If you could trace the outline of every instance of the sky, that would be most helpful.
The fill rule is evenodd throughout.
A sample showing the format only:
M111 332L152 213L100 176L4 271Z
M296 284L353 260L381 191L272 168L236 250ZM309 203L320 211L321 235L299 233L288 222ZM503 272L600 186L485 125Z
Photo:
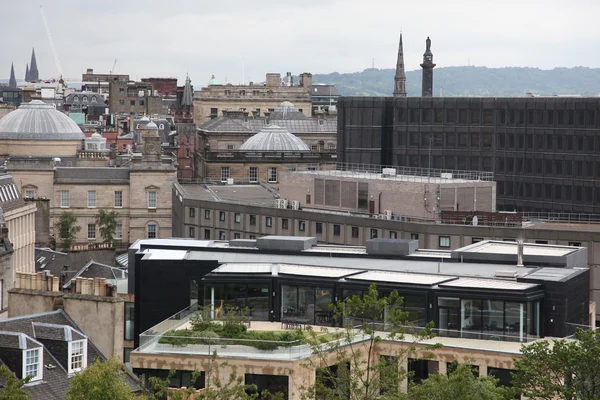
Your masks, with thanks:
M187 73L196 88L206 85L212 74L222 83L263 82L267 72L302 73L358 72L370 67L395 68L399 33L403 33L406 71L419 69L427 36L431 37L434 60L438 67L470 65L493 67L521 66L545 68L580 66L600 68L600 1L596 0L411 0L281 0L277 1L203 0L105 0L101 1L71 0L0 0L3 36L0 52L0 79L8 79L12 61L18 79L22 79L31 56L31 48L35 47L40 77L46 79L57 77L58 73L39 8L43 7L64 75L69 80L78 81L88 67L99 73L110 73L115 61L114 74L130 74L131 80L146 77L177 77L181 86Z

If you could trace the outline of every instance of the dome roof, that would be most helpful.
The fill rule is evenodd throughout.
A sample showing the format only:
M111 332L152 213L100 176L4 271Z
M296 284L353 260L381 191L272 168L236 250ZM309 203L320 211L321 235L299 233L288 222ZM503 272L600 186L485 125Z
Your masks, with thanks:
M145 127L144 129L151 130L158 130L158 126L152 121L150 121Z
M32 100L31 102L22 104L18 109L7 114L0 121L0 139L43 140L80 140L86 138L81 130L73 120L63 113L54 109L54 107L39 100Z
M271 120L304 120L308 118L294 106L294 104L288 101L283 101L285 102L280 103L279 107L274 110L270 115Z
M138 121L143 122L148 122L151 120L145 115Z
M216 79L214 73L211 77L211 78L208 82L208 86L217 85L219 85L219 81Z
M275 125L267 125L256 134L251 137L240 146L240 151L253 152L274 151L307 152L311 149L300 139L291 133L286 129Z

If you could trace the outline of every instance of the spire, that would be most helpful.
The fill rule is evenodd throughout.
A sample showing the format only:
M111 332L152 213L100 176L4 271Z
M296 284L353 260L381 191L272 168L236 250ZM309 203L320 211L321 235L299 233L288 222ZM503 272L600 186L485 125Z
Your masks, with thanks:
M35 54L35 50L33 47L30 65L29 76L31 82L38 82L39 80L39 75L36 58Z
M423 56L423 62L420 66L422 67L422 97L433 97L433 68L437 65L433 63L433 55L431 51L431 41L429 37L427 37L426 42L426 50Z
M27 64L26 67L25 78L25 82L29 82L30 81L29 76L30 72L29 71L29 64Z
M191 107L193 104L193 90L191 85L191 81L188 74L186 78L181 104L182 106L187 107Z
M393 97L406 97L406 78L404 66L403 46L402 37L402 33L400 33L399 45L396 70L394 81L394 88Z
M14 66L11 62L11 69L9 83L9 87L12 88L17 88L17 84L14 71Z

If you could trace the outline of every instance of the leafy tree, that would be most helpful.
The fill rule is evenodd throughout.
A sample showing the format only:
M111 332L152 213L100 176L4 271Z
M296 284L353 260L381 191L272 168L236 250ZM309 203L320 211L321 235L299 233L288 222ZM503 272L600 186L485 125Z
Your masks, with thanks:
M515 367L518 371L513 376L513 381L516 387L520 389L524 396L531 399L553 400L558 398L568 400L588 400L600 398L600 334L592 330L578 329L574 335L574 340L567 339L551 340L541 340L522 347L522 358L515 360Z
M409 398L412 400L506 400L514 398L514 394L512 389L497 386L497 380L490 376L480 377L476 378L473 373L471 365L458 365L455 370L446 375L437 374L431 375L420 384L412 386L409 391Z
M9 368L5 365L0 365L0 378L4 382L2 388L0 388L0 400L25 400L29 399L29 395L27 391L23 390L23 385L27 383L31 378L29 377L22 379L18 379Z
M58 235L61 240L62 246L64 250L69 250L78 233L81 231L81 226L76 225L77 221L77 217L71 212L63 211L60 216L58 222L56 225L56 230L58 231Z
M71 380L71 385L65 397L66 400L141 400L142 398L132 392L132 389L125 379L126 375L123 369L123 364L117 360L110 359L105 361L97 360L86 368L74 376Z
M325 328L320 332L308 328L313 355L305 361L305 367L317 371L315 383L311 385L300 383L298 387L303 399L336 400L346 399L357 400L388 399L400 399L406 397L399 384L407 375L407 371L400 367L400 361L404 359L414 350L414 346L409 346L389 356L383 357L376 357L384 340L404 340L406 327L410 326L408 313L403 310L403 300L395 290L388 296L380 296L375 284L371 284L367 292L361 296L355 295L331 306L334 318L340 326L332 332ZM431 330L434 324L430 323L422 330L412 330L414 343L432 337ZM432 350L439 346L435 345L428 348Z
M100 210L96 217L96 222L99 226L100 232L104 242L110 245L114 244L119 215L117 212L113 211L108 212L104 210Z

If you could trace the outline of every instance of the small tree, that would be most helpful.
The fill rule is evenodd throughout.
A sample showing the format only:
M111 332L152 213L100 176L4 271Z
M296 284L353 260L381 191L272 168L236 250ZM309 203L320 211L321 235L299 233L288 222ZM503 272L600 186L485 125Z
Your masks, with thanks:
M506 400L514 398L514 390L507 388L498 386L496 379L490 376L480 377L475 377L471 366L467 365L458 365L455 370L446 375L437 374L431 375L420 384L412 386L409 391L409 398L412 400Z
M122 363L114 359L110 359L105 361L97 360L82 371L76 374L71 380L71 385L64 399L68 400L141 400L141 397L133 393L130 385L126 382L125 377L124 367Z
M5 365L0 365L0 378L4 382L2 388L0 388L0 400L25 400L29 399L29 395L27 391L23 390L23 385L27 383L31 378L29 377L22 379L18 379L10 369Z
M406 328L411 326L408 320L408 313L403 310L403 300L395 290L387 297L380 296L375 284L371 284L367 292L363 296L355 295L331 306L334 318L342 326L333 333L324 328L321 333L308 328L313 354L305 363L305 367L317 371L315 385L307 385L302 383L298 386L303 399L335 400L348 399L355 400L390 399L395 400L405 398L400 385L401 381L407 377L407 371L400 367L400 361L404 359L414 350L414 346L410 345L386 357L379 357L381 343L386 340L394 341L404 339ZM431 329L434 324L430 323L421 329L415 329L411 331L415 343L432 336ZM439 346L435 345L428 348L432 350Z
M96 217L96 222L99 226L100 233L104 242L110 245L114 244L119 215L117 212L113 211L108 212L104 210L100 210Z
M557 340L541 340L522 347L522 358L515 360L515 367L517 371L513 376L513 381L516 387L520 389L524 396L531 399L553 400L558 398L566 400L588 400L600 398L600 334L592 330L578 329L574 335L574 340L561 339Z
M58 235L61 240L62 246L64 250L69 250L78 233L81 231L81 226L76 225L77 221L77 217L71 212L63 211L60 216L57 225L56 223L56 228Z

